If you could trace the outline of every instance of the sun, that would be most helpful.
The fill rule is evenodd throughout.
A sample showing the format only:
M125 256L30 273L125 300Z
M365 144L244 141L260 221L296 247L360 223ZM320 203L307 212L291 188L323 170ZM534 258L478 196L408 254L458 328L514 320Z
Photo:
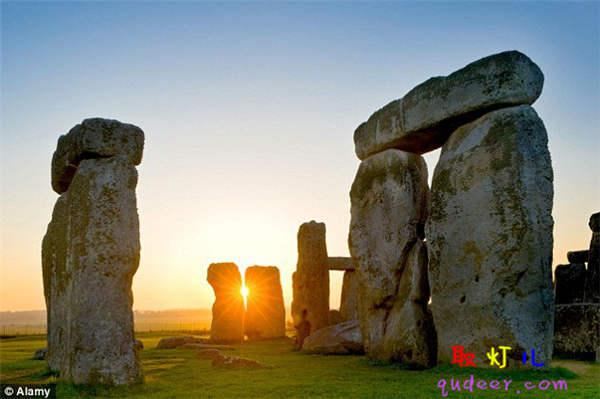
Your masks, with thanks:
M248 302L247 301L249 294L250 293L248 288L244 285L242 285L240 292L243 298L244 302Z

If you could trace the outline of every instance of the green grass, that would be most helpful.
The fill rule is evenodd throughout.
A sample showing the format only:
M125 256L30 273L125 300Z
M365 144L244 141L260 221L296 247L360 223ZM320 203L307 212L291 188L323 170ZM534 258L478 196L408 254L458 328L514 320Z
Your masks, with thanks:
M58 383L58 398L288 398L441 398L441 392L437 385L440 378L468 378L472 373L477 378L489 381L495 379L513 379L509 392L501 391L450 392L448 398L600 398L600 365L588 362L557 360L549 370L502 371L495 369L462 369L446 366L420 371L408 370L396 365L377 364L359 356L321 356L292 352L290 341L284 340L242 344L230 353L261 361L273 368L256 370L232 370L214 369L209 360L198 359L192 350L154 350L158 340L166 333L143 333L137 335L146 346L141 355L146 384L125 388L109 388L97 386L76 386L61 382L48 373L45 362L29 360L35 350L45 346L45 336L28 336L0 341L0 380L4 383ZM525 381L556 380L565 379L569 385L567 391L533 390L527 392L522 388ZM515 392L521 388L521 395Z

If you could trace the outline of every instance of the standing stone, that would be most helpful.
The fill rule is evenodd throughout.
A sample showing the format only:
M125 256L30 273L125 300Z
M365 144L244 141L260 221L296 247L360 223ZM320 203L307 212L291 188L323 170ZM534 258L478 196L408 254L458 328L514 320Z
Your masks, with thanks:
M56 201L50 222L42 242L42 266L44 291L47 313L47 334L48 348L47 359L49 367L55 373L68 368L68 359L64 353L69 350L66 345L68 332L70 332L70 327L67 322L70 311L71 283L72 279L70 270L67 270L67 264L69 236L68 195L63 193Z
M552 230L553 175L545 127L535 111L530 106L517 106L491 112L455 130L443 147L433 178L431 212L426 231L429 250L429 276L432 298L431 306L438 336L438 359L443 362L451 362L453 345L461 345L476 354L476 365L490 365L484 354L493 346L506 345L512 347L510 363L520 363L522 351L536 350L536 361L548 363L552 355L553 317L553 295L551 262L553 241Z
M586 269L585 264L581 263L575 263L577 264L558 265L555 270L555 304L570 304L583 302L585 289L586 277Z
M360 321L365 350L370 358L382 360L393 360L421 366L430 366L434 359L433 347L428 346L433 332L426 310L427 302L417 291L427 282L426 272L427 262L419 235L427 216L428 192L426 163L421 156L397 150L387 150L366 159L361 163L351 189L351 220L349 240L350 253L356 265L360 283L359 293ZM412 285L413 276L417 283Z
M303 310L307 310L307 319L310 323L312 332L329 325L329 278L328 257L326 243L326 231L325 224L313 221L300 225L298 233L298 259L296 271L293 275L293 291L292 314L295 326L300 322Z
M99 129L85 134L76 127L66 136L60 137L54 159L60 154L69 154L69 168L60 168L53 162L53 184L56 177L61 183L61 195L56 203L52 218L42 245L42 264L48 323L48 362L51 369L59 372L61 377L76 384L100 384L119 385L140 382L142 378L134 336L131 283L139 264L139 225L135 192L138 176L128 148L124 146L112 153L99 153L74 144L93 141L101 144L106 137L114 135L140 143L135 158L139 164L143 143L143 132L138 128L115 121L96 118L84 121L81 126L91 123Z
M123 158L128 164L137 165L141 163L144 141L144 134L139 127L114 120L98 118L89 118L72 128L67 134L60 137L52 159L52 186L55 191L60 194L66 191L77 169L77 165L84 159L115 157Z
M587 271L586 302L600 303L600 212L594 214L590 217L589 226L592 231L592 238L590 244L588 263Z
M247 306L245 318L245 332L249 339L274 338L285 336L285 313L282 289L280 281L280 274L278 268L273 266L253 266L246 269L245 276L245 284L248 289Z
M445 77L434 77L415 87L402 98L394 101L377 111L365 122L358 127L354 134L355 151L359 159L364 160L369 156L391 148L422 154L442 146L445 141L453 130L468 120L472 120L492 110L515 105L532 104L541 94L544 78L538 66L525 55L517 51L507 51L480 59Z
M566 357L583 358L587 360L593 360L600 362L600 303L579 303L577 304L564 304L556 305L555 321L554 350L562 356Z
M358 273L354 270L346 270L344 273L341 297L340 311L342 319L346 321L359 319L358 311L359 293L359 282Z
M211 341L217 343L238 343L243 341L244 337L244 307L243 298L241 292L242 284L241 275L237 266L235 263L211 263L208 269L207 280L214 290L215 296L215 301L212 308L211 333L210 331Z
M567 258L570 264L578 264L587 263L589 259L589 250L579 250L577 251L571 251L567 252Z

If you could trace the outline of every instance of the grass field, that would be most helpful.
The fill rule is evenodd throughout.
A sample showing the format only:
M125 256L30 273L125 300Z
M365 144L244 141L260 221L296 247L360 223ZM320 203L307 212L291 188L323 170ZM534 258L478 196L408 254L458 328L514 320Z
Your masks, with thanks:
M461 369L447 366L421 371L408 370L394 365L375 364L360 356L321 356L292 352L291 341L285 340L242 344L230 353L261 361L273 368L254 370L226 370L213 368L209 360L198 359L192 350L154 350L160 337L174 334L156 333L137 334L146 346L141 355L146 384L125 388L109 388L93 386L75 386L57 381L48 371L44 361L30 360L34 351L45 346L45 336L26 336L0 340L0 379L2 383L58 383L58 398L292 398L443 398L438 383L439 379L465 379L474 373L475 379L494 380L512 380L507 391L474 389L473 393L451 391L448 384L448 398L600 398L600 365L586 362L557 360L549 370L508 371L477 369ZM528 381L536 385L542 380L555 381L563 379L567 382L567 390L555 391L552 386L545 391L535 388L527 392L523 384Z

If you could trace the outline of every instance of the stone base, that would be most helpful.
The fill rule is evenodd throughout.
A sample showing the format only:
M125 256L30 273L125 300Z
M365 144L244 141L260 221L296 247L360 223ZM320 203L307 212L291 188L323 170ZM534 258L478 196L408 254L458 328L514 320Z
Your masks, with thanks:
M585 358L591 360L600 361L600 303L582 303L578 304L556 305L555 314L554 353L560 355L577 358Z

